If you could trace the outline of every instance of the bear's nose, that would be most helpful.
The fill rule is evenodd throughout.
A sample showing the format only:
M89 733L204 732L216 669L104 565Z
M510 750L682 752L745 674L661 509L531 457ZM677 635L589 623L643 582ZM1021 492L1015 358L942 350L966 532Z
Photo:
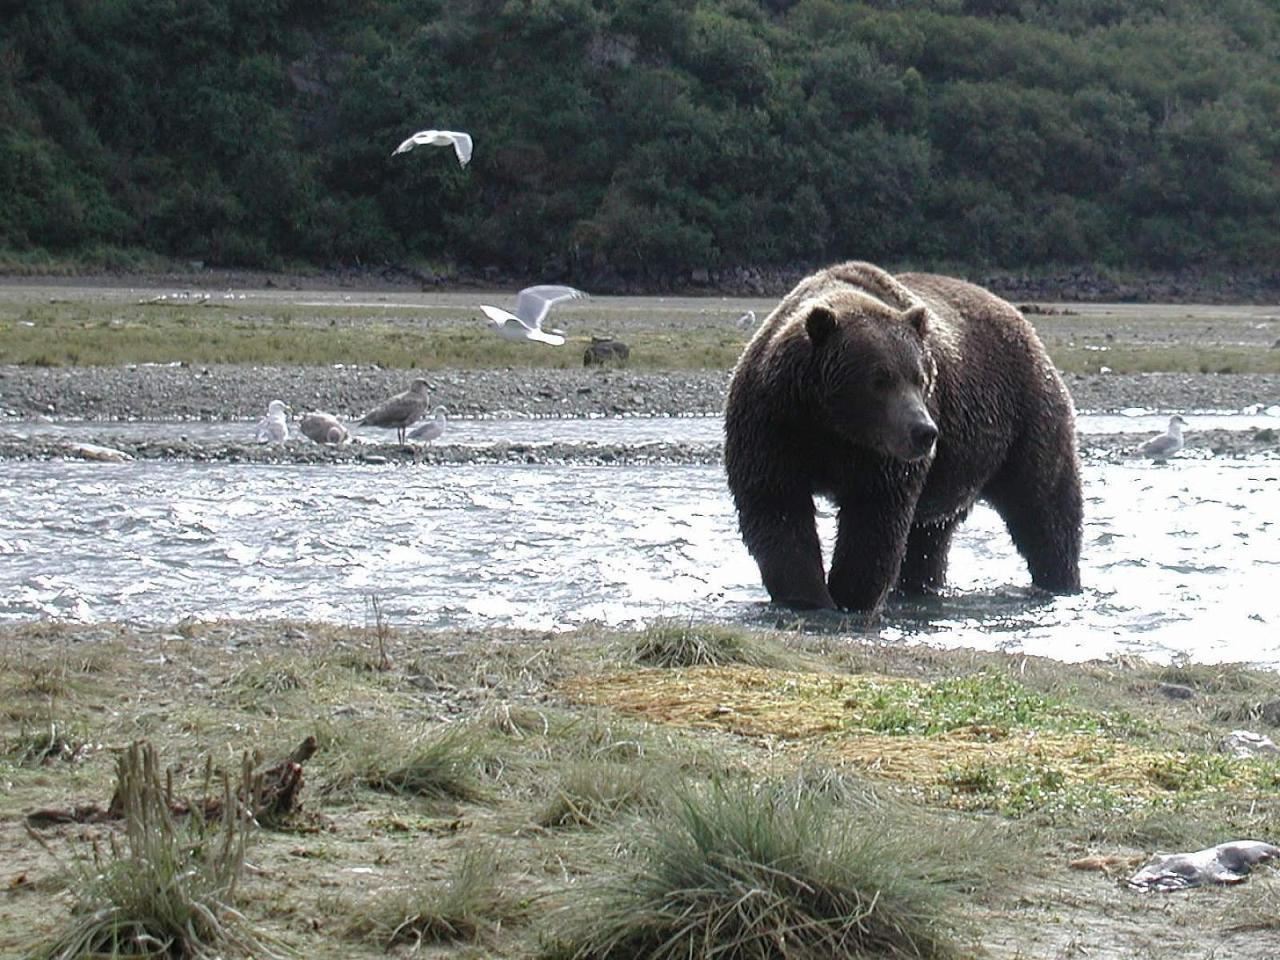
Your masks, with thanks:
M912 427L910 435L914 450L922 456L931 452L938 435L938 431L934 423L918 423Z

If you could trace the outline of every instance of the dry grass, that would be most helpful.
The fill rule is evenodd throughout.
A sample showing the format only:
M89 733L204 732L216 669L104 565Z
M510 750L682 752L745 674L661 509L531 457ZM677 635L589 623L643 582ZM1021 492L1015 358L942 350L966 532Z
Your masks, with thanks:
M416 883L361 903L345 931L348 937L370 940L388 949L406 943L415 949L423 945L460 941L477 942L493 936L504 924L520 918L524 910L510 898L509 885L500 858L488 848L464 851L456 860L448 875L439 881Z
M381 724L364 724L343 730L326 745L329 756L326 764L331 772L327 788L330 793L361 786L373 790L443 800L478 801L487 797L482 774L493 752L489 743L473 729L460 727L437 730L391 727Z
M108 802L116 783L115 752L144 734L173 760L176 790L198 794L204 756L233 769L246 751L274 760L312 733L320 748L304 769L301 818L251 834L251 868L214 899L244 917L211 908L229 930L247 931L272 950L325 960L370 960L413 948L437 957L531 957L635 943L635 923L656 930L671 919L635 877L704 878L713 896L681 901L705 920L706 953L764 950L772 930L812 929L818 952L867 906L866 891L885 891L862 921L892 939L876 949L968 950L967 918L981 924L976 937L994 958L1062 955L1078 949L1121 956L1137 930L1158 960L1181 956L1166 940L1168 900L1119 897L1106 879L1066 869L1070 858L1097 854L1130 860L1160 849L1195 849L1236 836L1280 836L1280 796L1265 764L1225 762L1210 748L1235 723L1215 718L1214 704L1272 700L1280 684L1273 675L1221 667L1175 674L1133 660L1067 665L1031 658L858 642L856 638L728 631L736 650L781 652L781 666L640 667L633 656L642 635L591 628L567 634L377 628L371 625L192 623L160 629L45 624L0 627L4 662L0 744L23 748L0 756L0 956L24 956L64 935L76 918L49 908L64 886L53 852L68 842L83 850L84 877L109 873L111 826L41 826L41 846L22 827L32 809ZM1270 956L1234 939L1190 897L1176 921L1186 937L1239 960ZM72 762L31 762L46 742L93 743ZM652 897L597 910L583 893L642 889ZM680 623L674 642L712 648L717 630ZM1199 692L1196 700L1171 700L1157 690L1164 678L1184 680ZM777 896L773 912L732 905L756 888ZM179 853L197 855L186 818L174 822ZM143 847L138 855L162 869L178 855ZM816 856L823 849L840 850L840 870ZM95 865L84 843L96 839L103 858ZM1245 885L1261 897L1268 871ZM123 834L117 845L124 860L135 860ZM1259 922L1263 900L1239 919ZM577 923L612 916L612 928Z
M116 792L123 816L123 837L112 835L108 853L95 844L91 853L80 852L69 874L75 901L68 925L37 955L58 960L107 955L113 957L199 957L232 954L257 957L277 957L236 908L237 888L245 868L245 852L251 828L234 800L238 788L225 782L220 816L209 823L195 813L179 819L171 810L174 798L161 773L154 748L144 743L134 743L118 758Z

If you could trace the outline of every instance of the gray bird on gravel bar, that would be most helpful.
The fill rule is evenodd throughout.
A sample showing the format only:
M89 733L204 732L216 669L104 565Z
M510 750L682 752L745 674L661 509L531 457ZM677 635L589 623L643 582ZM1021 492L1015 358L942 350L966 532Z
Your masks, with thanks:
M1164 459L1180 451L1184 444L1181 427L1186 425L1186 421L1179 415L1174 414L1170 419L1167 431L1144 442L1137 449L1137 453L1142 456L1158 460Z
M442 406L437 406L432 411L433 419L416 426L408 434L408 439L417 440L429 443L441 437L446 429L446 409Z
M368 413L359 421L360 425L397 429L399 443L404 444L406 431L409 426L422 418L429 402L429 386L426 380L420 378L414 380L408 389L392 397Z

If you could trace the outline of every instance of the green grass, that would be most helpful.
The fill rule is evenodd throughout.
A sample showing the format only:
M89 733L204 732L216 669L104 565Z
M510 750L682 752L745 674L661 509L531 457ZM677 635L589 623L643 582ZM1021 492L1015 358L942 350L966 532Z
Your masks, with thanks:
M192 302L143 304L85 302L18 305L0 302L0 364L43 366L108 366L142 362L161 363L326 366L337 363L381 366L394 369L426 369L579 368L591 335L585 323L581 334L571 331L564 349L534 349L494 337L488 330L478 309L451 307L387 309L257 303L251 308L217 300L217 294L203 304ZM627 367L651 369L730 369L747 339L742 331L697 326L685 335L653 330L627 336L633 350Z
M1280 351L1246 346L1212 345L1154 344L1110 346L1105 350L1089 350L1079 346L1049 343L1047 347L1056 367L1064 373L1098 373L1103 365L1118 374L1166 372L1207 374L1212 373L1280 373Z
M437 800L478 801L487 796L481 775L493 754L492 744L473 729L461 727L427 731L393 725L358 725L341 731L325 746L332 755L328 761L331 774L327 788L330 793L357 786L388 793L410 795Z
M656 802L671 785L673 778L664 771L659 771L654 764L639 764L597 760L572 762L561 767L552 795L535 817L535 823L545 827L597 827L624 812L639 809Z
M952 909L954 894L969 887L993 861L977 835L947 832L935 821L929 836L921 838L919 826L878 810L873 817L847 813L824 797L788 797L776 791L714 785L704 791L684 794L672 807L642 823L631 853L588 887L580 888L564 909L564 935L552 955L578 958L643 957L661 960L722 957L764 960L781 956L814 957L867 956L913 958L946 958L966 955L957 933L959 914ZM972 870L950 874L935 857L944 837L951 850L945 862L968 862Z
M259 299L247 301L224 300L215 291L205 300L153 300L159 293L132 301L73 301L36 302L0 299L0 364L51 366L157 363L290 365L373 364L392 369L578 368L592 333L617 333L631 346L630 370L731 370L749 335L720 317L716 300L674 312L656 298L639 309L633 303L618 307L594 300L570 317L568 344L562 349L534 349L491 336L476 305L420 306L303 305ZM1067 332L1045 336L1050 356L1064 373L1097 373L1102 365L1115 372L1280 373L1280 352L1228 342L1111 342L1083 343ZM1142 317L1140 326L1179 323L1178 310L1152 307L1157 319ZM1101 331L1109 322L1124 330L1128 319L1089 321Z
M669 621L649 626L624 648L624 654L638 664L657 667L719 666L731 664L784 668L794 666L799 657L791 655L779 645L743 629L700 623Z
M1032 729L1064 733L1078 733L1134 736L1143 734L1147 726L1126 713L1104 714L1073 706L1064 699L1030 689L999 671L981 671L968 675L942 679L927 685L892 683L877 685L872 695L849 704L848 725L890 735L930 735L963 728L982 728L993 738L1002 738L1019 729Z

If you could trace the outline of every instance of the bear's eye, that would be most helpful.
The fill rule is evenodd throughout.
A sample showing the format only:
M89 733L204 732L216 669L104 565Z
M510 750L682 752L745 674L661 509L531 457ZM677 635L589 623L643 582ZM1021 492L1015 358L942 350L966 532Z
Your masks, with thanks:
M888 370L882 369L878 369L873 372L871 380L873 387L879 391L885 391L891 388L894 382L892 374Z

